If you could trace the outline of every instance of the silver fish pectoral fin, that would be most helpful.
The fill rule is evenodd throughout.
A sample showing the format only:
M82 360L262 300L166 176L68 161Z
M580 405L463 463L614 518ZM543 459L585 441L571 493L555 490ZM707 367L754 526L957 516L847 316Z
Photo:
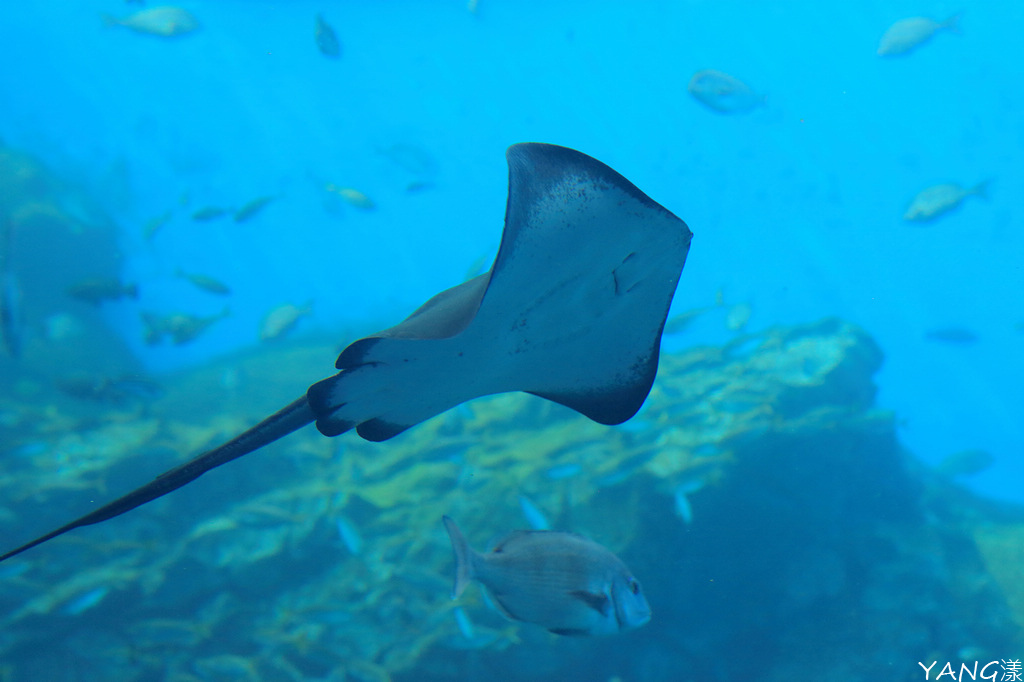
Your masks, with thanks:
M594 593L581 590L568 592L570 596L582 602L587 606L595 611L603 617L607 617L610 614L612 605L611 600L607 594L601 593Z

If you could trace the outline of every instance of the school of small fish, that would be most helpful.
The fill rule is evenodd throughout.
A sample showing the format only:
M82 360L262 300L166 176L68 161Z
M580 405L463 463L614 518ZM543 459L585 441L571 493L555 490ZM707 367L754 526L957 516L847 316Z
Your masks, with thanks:
M61 639L106 679L309 679L297 671L328 665L350 679L383 681L452 650L500 651L540 637L615 635L667 615L640 584L657 567L639 541L638 518L650 514L685 531L705 523L706 499L735 466L735 445L790 426L784 410L802 395L819 407L826 386L844 414L854 394L842 384L857 365L866 383L877 366L871 341L858 328L834 321L800 328L782 328L737 339L720 348L701 348L663 355L659 380L637 421L609 429L530 396L509 394L476 400L429 422L385 448L357 439L337 442L303 430L239 484L247 491L191 520L165 514L127 516L115 534L96 533L0 567L0 598L19 604L1 620L0 658L34 640L44 619L61 618ZM229 391L289 393L295 373L314 372L330 348L268 344L255 356L209 366L158 383L142 375L68 377L58 389L96 408L84 417L75 405L19 403L0 395L0 418L10 440L0 444L2 454L25 464L0 475L0 500L12 509L32 495L77 494L85 505L106 485L102 472L137 469L142 455L153 470L174 453L192 452L249 422L252 410L224 411ZM446 538L443 516L459 517L468 537L487 539L512 528L536 528L512 533L484 552L473 552L450 521ZM110 647L89 646L110 628L117 633ZM228 646L237 641L253 645L243 658ZM228 366L239 375L229 386L218 379ZM174 403L188 402L187 418L175 417ZM453 574L459 576L457 603L451 601ZM799 413L792 427L808 428L806 415ZM484 589L465 589L471 579Z

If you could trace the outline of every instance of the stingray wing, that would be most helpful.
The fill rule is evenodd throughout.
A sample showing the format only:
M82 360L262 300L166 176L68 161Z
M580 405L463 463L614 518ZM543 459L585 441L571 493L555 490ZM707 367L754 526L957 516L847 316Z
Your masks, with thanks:
M609 167L575 150L532 142L509 148L510 182L505 231L491 272L436 296L400 325L352 344L338 358L340 373L311 387L307 395L322 434L335 435L355 426L362 437L381 441L471 398L508 391L525 391L561 403L601 423L620 423L636 413L648 393L656 374L661 332L692 239L688 226Z

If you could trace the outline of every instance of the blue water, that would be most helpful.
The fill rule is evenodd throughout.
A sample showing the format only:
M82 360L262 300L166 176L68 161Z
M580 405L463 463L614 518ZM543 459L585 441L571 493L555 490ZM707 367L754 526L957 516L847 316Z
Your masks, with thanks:
M495 252L502 226L507 174L503 149L518 141L545 141L577 148L609 164L690 224L695 236L673 311L709 305L721 288L727 302L752 304L751 329L838 315L864 326L886 352L878 403L899 414L905 446L927 462L964 448L988 448L997 462L972 482L978 490L1000 497L1024 499L1024 392L1022 310L1024 234L1020 207L1024 57L1020 36L1024 6L1013 1L960 2L508 2L481 0L474 15L461 0L430 3L182 2L204 25L198 33L170 41L103 26L97 13L127 14L137 4L70 1L4 3L0 22L0 140L43 159L55 174L74 179L121 228L125 278L142 283L141 301L107 306L107 316L154 372L186 366L257 342L258 322L274 304L315 302L301 332L394 323L431 295L464 279L472 263ZM215 314L224 304L172 276L178 267L231 282L231 316L188 347L144 347L138 310ZM737 76L768 97L767 106L745 115L723 116L705 109L686 93L686 82L700 68L715 68ZM885 60L874 55L882 31L896 19L921 14L941 19L962 10L962 35L942 33L906 58ZM900 219L914 194L941 181L969 186L990 178L990 202L968 199L960 210L925 226ZM413 145L437 161L432 187L412 194L404 189L414 177L379 151L396 144ZM250 223L193 222L190 213L206 205L238 205L263 194L281 197ZM342 58L330 61L317 51L312 33L317 10L336 28L342 45ZM355 187L374 199L377 211L325 203L324 183ZM926 330L948 326L968 327L980 340L966 348L924 340ZM676 344L725 339L721 326L705 325ZM142 225L170 209L174 216L150 242L142 238Z

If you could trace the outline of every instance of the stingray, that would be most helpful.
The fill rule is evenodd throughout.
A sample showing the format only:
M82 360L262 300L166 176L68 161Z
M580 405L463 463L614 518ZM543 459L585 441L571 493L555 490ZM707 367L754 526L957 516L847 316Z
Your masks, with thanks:
M306 394L233 439L166 472L133 491L0 557L0 562L79 527L105 522L184 486L210 470L259 449L313 422L324 436L336 436L354 428L363 439L382 442L465 401L491 394L520 390L564 405L599 423L611 425L626 421L639 410L655 379L663 326L687 255L692 234L686 224L609 167L577 150L547 144L523 143L508 148L509 187L504 231L495 261L488 272L435 295L399 324L349 344L336 360L338 373L309 387Z

